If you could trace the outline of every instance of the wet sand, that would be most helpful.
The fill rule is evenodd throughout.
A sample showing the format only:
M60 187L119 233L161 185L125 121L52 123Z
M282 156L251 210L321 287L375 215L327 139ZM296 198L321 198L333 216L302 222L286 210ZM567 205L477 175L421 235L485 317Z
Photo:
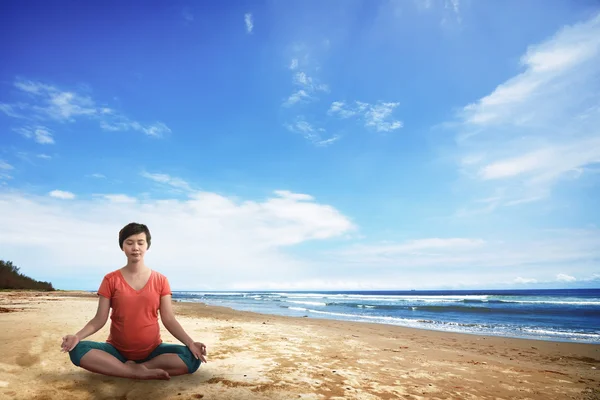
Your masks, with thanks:
M227 308L175 302L174 309L182 325L194 339L208 346L208 361L194 374L172 378L168 381L140 381L101 376L75 367L60 349L61 337L79 330L95 315L97 301L95 296L82 292L23 292L0 292L0 399L44 400L49 399L230 399L234 400L257 399L579 399L583 400L600 399L600 345L565 343L438 332L385 325L275 316L235 311ZM104 341L108 335L110 319L104 328L86 340ZM163 342L177 343L161 324Z

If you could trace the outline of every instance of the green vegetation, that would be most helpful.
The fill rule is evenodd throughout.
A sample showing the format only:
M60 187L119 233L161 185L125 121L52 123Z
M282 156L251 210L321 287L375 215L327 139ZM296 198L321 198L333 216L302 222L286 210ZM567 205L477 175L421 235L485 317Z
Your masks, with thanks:
M47 291L54 291L52 284L48 282L40 282L26 276L19 272L19 267L17 267L10 261L0 260L0 289L29 289Z

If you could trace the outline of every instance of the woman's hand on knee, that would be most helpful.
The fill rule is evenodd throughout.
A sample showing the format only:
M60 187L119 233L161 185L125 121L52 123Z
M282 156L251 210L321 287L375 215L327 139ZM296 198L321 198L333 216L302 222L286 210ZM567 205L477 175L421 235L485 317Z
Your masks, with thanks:
M188 345L188 347L194 356L198 359L205 363L207 362L205 357L203 357L207 354L206 347L203 343L199 342L194 342L190 345Z
M70 352L80 341L80 340L77 335L67 335L62 338L63 339L61 347L61 351L64 352Z

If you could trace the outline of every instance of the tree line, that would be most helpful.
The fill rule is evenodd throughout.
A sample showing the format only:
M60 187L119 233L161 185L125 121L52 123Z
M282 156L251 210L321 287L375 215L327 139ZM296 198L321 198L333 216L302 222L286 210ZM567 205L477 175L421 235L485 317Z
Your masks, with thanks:
M19 267L15 266L11 261L0 260L0 289L28 289L48 291L53 291L55 290L50 282L41 282L33 279L19 272Z

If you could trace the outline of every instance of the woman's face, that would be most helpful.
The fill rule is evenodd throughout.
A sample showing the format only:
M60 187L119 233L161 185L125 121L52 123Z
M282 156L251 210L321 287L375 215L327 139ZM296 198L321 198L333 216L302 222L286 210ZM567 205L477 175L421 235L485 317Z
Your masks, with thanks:
M129 261L137 262L142 260L148 247L146 239L146 234L142 232L138 234L130 236L123 242L123 250L127 257Z

